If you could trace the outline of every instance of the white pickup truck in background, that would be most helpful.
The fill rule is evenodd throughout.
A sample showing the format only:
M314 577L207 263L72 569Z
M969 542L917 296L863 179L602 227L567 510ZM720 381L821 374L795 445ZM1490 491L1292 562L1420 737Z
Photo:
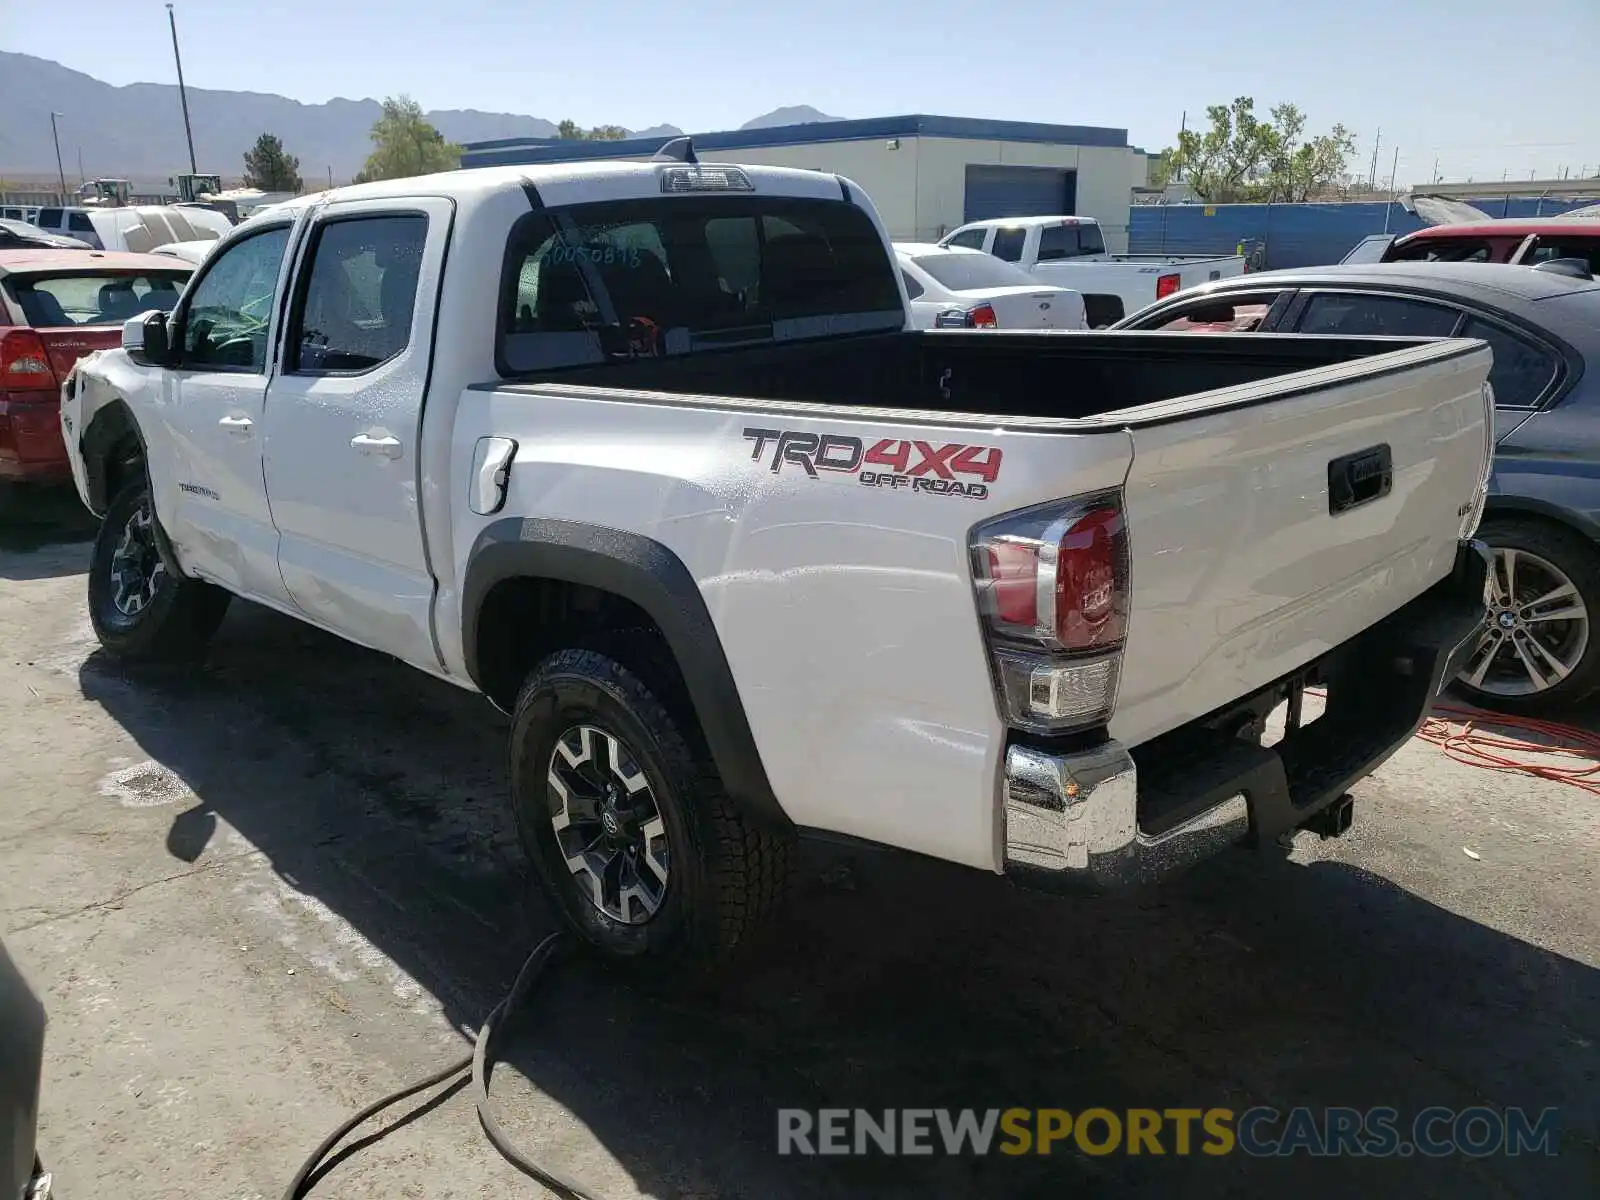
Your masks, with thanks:
M981 250L1020 267L1044 282L1071 288L1083 295L1090 328L1103 328L1167 296L1196 285L1244 274L1247 260L1241 255L1205 256L1108 254L1100 226L1094 218L1070 216L1040 216L1010 219L991 219L962 225L941 239L939 244Z
M1482 622L1485 561L1472 537L1488 488L1489 350L1476 341L910 330L897 261L872 204L851 181L809 170L698 164L682 149L652 161L493 168L338 188L245 221L206 257L173 312L129 321L121 348L89 355L63 383L62 428L80 495L103 519L89 571L88 610L102 645L129 661L196 655L238 595L482 693L511 715L511 805L537 877L575 934L619 961L721 958L778 899L796 832L824 830L1061 886L1145 883L1233 845L1267 844L1300 827L1338 835L1350 824L1348 788L1410 737ZM1302 724L1298 700L1308 683L1328 690L1324 715ZM1266 715L1283 704L1291 715L1282 740L1263 745Z

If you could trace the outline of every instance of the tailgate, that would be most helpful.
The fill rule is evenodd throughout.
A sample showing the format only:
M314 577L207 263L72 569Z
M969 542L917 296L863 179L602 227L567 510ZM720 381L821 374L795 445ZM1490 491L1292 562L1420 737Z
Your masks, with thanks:
M1112 734L1132 746L1236 700L1292 672L1382 619L1448 575L1487 464L1485 379L1492 359L1484 343L1441 342L1122 413L1133 427L1134 458L1125 489L1131 560L1131 614Z

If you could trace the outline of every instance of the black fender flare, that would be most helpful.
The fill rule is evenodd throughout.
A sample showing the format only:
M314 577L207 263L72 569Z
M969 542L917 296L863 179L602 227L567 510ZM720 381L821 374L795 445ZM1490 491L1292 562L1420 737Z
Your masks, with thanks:
M544 579L586 586L621 597L640 608L660 629L681 675L722 782L730 797L755 819L785 828L792 825L772 790L721 642L695 579L675 553L653 539L624 530L566 520L503 518L484 528L473 542L462 587L463 653L468 676L482 689L478 645L478 624L484 601L496 584L514 578Z
M79 447L82 458L88 495L88 506L96 515L103 516L111 498L107 493L108 465L116 446L131 435L138 443L141 456L147 457L143 434L131 411L123 400L117 398L97 411L79 436Z

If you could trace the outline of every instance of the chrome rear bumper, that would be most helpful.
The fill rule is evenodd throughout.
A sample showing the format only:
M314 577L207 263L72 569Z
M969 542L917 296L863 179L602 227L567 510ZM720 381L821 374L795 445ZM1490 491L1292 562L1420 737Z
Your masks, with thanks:
M1106 890L1139 885L1173 874L1238 843L1266 844L1312 821L1413 736L1438 693L1458 674L1481 629L1487 550L1476 541L1462 543L1452 575L1374 627L1310 664L1296 679L1312 675L1327 688L1327 711L1315 722L1288 732L1278 746L1264 747L1236 736L1232 713L1274 705L1289 681L1279 681L1223 713L1214 713L1132 751L1115 741L1060 754L1036 745L1012 744L1005 755L1003 789L1006 873L1046 886Z

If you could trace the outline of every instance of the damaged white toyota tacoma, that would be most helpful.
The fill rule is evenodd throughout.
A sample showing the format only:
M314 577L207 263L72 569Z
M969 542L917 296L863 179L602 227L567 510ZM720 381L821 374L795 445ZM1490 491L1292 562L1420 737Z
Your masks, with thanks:
M206 257L173 312L130 321L120 347L84 359L63 385L62 423L78 491L102 519L87 596L101 644L129 660L195 656L238 595L477 691L511 714L511 796L524 845L562 917L587 943L616 958L719 957L741 943L779 896L794 836L823 830L1037 881L1105 888L1150 881L1234 845L1265 845L1300 827L1336 834L1349 822L1348 789L1410 737L1481 621L1484 567L1474 534L1489 477L1490 352L1481 341L911 330L892 249L870 200L848 180L815 171L700 164L679 144L652 161L477 170L340 188L241 223ZM1306 722L1298 701L1308 684L1326 689L1326 711ZM1289 704L1283 738L1263 746L1264 715Z

